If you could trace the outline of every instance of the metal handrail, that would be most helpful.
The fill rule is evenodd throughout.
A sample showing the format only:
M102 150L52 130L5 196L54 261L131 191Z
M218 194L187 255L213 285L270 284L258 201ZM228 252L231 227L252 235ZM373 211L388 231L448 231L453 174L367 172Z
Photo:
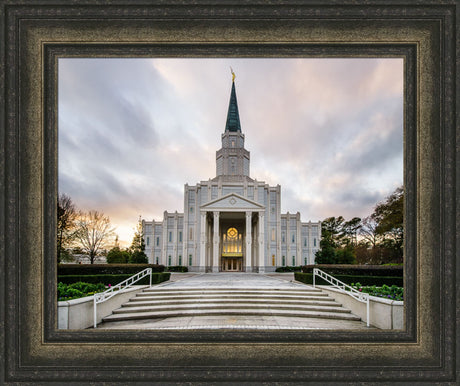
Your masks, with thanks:
M333 287L337 289L341 292L353 297L357 300L361 302L366 303L367 309L367 318L366 323L369 328L369 294L361 292L346 284L342 282L334 277L319 269L313 267L313 287L315 287L315 277L318 276L327 282L329 282Z
M143 270L123 281L103 292L99 293L93 295L94 307L94 328L98 327L97 326L97 304L104 302L117 294L123 293L135 283L150 274L150 279L149 286L152 287L152 268L147 268Z

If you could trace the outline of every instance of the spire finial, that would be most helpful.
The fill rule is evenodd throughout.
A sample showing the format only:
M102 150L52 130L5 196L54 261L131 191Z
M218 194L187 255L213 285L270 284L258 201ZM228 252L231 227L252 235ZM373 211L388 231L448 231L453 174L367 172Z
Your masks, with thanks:
M235 74L232 68L233 67L230 67L232 75L232 82L234 82L236 74L235 76Z

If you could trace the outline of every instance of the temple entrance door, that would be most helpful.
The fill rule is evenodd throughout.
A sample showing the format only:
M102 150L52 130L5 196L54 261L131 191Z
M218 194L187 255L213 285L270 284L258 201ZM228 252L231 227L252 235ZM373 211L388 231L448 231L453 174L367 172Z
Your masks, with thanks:
M243 261L242 257L223 257L222 260L222 271L234 271L232 272L238 271L242 271L243 266L242 261Z
M229 227L222 237L222 252L221 267L222 271L243 271L243 241L242 234L234 227Z

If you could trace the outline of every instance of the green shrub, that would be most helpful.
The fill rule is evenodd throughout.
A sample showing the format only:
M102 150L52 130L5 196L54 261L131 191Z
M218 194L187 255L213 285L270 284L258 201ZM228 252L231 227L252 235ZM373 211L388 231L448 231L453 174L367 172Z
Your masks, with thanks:
M113 247L107 254L106 259L108 264L124 264L128 263L128 258L129 260L130 254L126 250L122 250L118 247Z
M169 266L171 267L167 267L167 271L172 272L188 272L188 267L184 266Z
M394 285L398 286L403 287L403 278L396 276L376 276L342 275L332 275L337 279L345 283L350 285L357 282L362 283L362 285L370 286L374 285L378 286L387 285ZM313 273L307 273L295 272L295 280L302 282L306 284L313 284ZM317 276L316 276L315 280L316 284L321 285L330 285L329 283Z
M376 276L388 276L403 277L403 266L394 266L372 265L350 265L328 264L317 264L313 265L306 265L302 266L302 272L307 273L312 273L314 268L317 268L333 276L337 275Z
M344 247L346 248L337 249L336 252L337 263L340 264L354 264L356 263L356 259L355 254L352 248L350 247Z
M166 266L155 264L58 264L58 275L89 275L112 274L128 274L133 275L147 268L152 268L152 272L164 272Z
M80 281L94 284L101 283L105 285L116 285L132 276L132 274L117 274L111 275L103 274L101 275L58 275L58 281L66 284L70 284L75 283ZM170 279L170 272L160 272L158 273L152 273L152 284L157 284L166 281ZM149 285L149 276L147 276L135 283L135 285Z
M299 272L301 271L301 267L299 266L281 266L276 268L275 272Z
M148 262L148 258L143 251L135 251L129 256L128 263L133 264L147 264Z

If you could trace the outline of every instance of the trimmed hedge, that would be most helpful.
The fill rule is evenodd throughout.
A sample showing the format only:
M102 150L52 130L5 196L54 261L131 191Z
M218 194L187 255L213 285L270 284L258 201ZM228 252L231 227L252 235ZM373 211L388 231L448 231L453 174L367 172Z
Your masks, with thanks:
M393 276L375 276L353 275L337 275L333 275L335 278L349 285L353 283L359 283L364 286L376 286L389 285L387 286L395 285L399 287L403 287L403 277ZM302 282L306 284L313 284L313 273L305 273L295 272L294 276L296 280ZM330 284L317 276L315 279L316 284L321 285L330 285Z
M313 273L313 268L317 268L333 276L340 275L367 276L376 276L399 277L403 278L403 266L394 266L372 265L346 265L324 264L317 264L313 265L306 265L301 267L303 273Z
M103 274L99 275L58 275L58 283L61 282L65 284L70 284L78 282L92 283L93 284L102 283L105 285L111 284L113 286L127 279L133 275L131 274ZM158 284L165 281L169 280L171 274L167 272L152 273L152 284ZM135 283L135 285L149 285L149 276L147 276Z
M301 270L301 266L281 266L276 268L275 272L300 272Z
M188 267L184 266L170 266L165 269L169 272L188 272Z
M152 272L164 272L165 268L163 265L153 264L58 264L58 275L107 275L128 274L133 275L147 268L152 268Z

